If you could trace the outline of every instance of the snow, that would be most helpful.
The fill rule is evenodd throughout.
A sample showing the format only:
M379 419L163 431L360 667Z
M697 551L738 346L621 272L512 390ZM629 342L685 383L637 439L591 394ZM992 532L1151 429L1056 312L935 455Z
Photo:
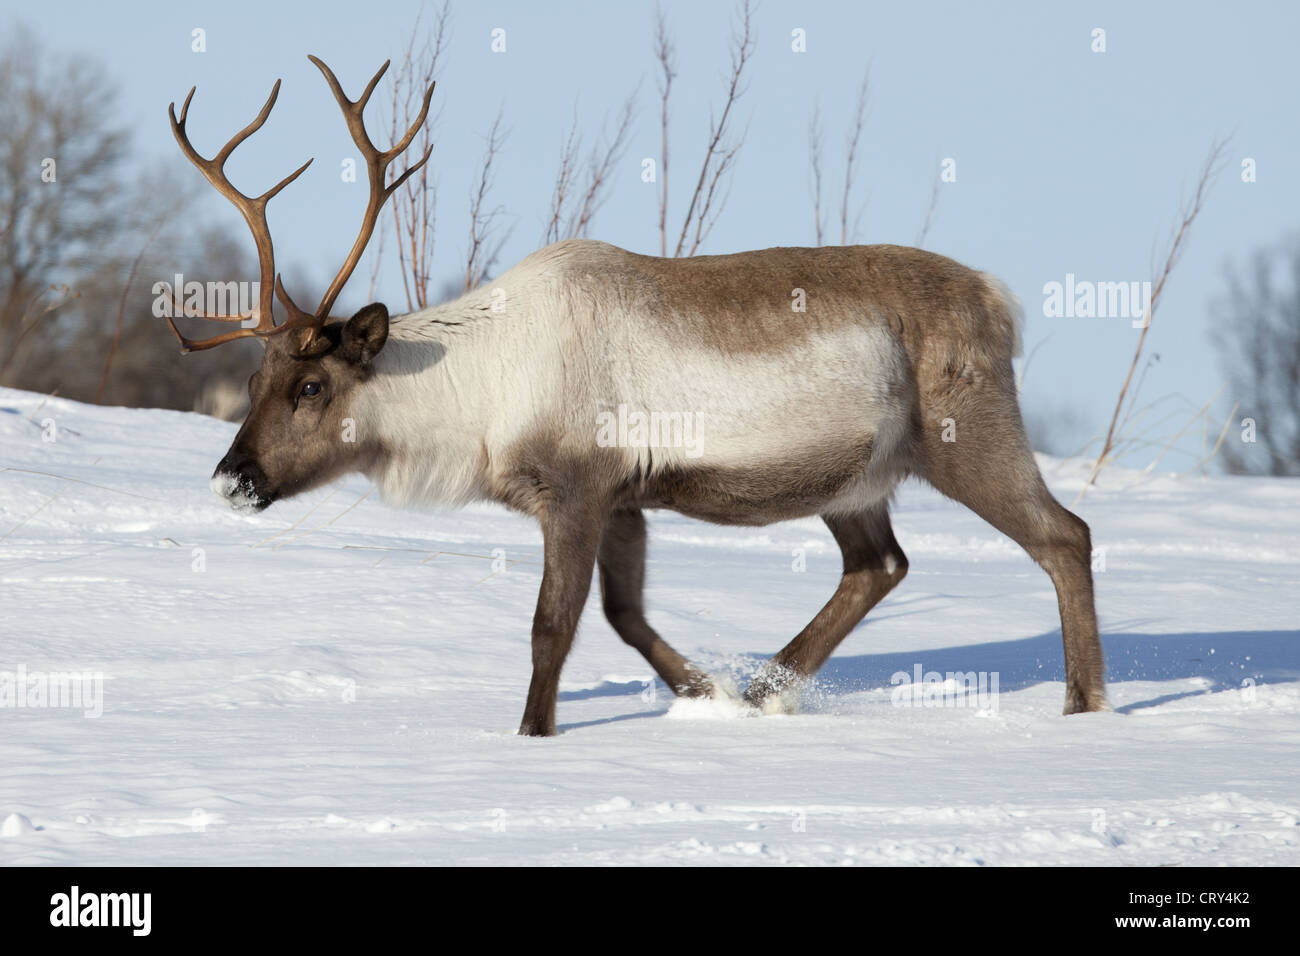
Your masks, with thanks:
M908 578L841 646L793 714L755 715L729 701L676 701L589 604L562 682L557 739L516 737L530 671L529 624L540 576L540 535L534 523L491 506L430 515L386 509L360 477L247 517L231 512L208 487L235 427L197 414L96 407L0 388L0 675L24 673L26 687L61 676L87 680L80 706L0 706L0 863L11 864L1237 864L1300 864L1300 481L1107 473L1079 508L1106 563L1096 576L1113 712L1064 718L1060 628L1051 582L1016 546L969 513L917 484L902 489L893 520L912 567ZM818 520L733 530L660 513L651 517L650 619L675 648L738 688L819 609L836 584L840 556ZM997 676L993 706L925 706L924 687L890 682L919 668L944 682L953 671ZM1068 506L1080 487L1087 463L1041 459L1050 484Z

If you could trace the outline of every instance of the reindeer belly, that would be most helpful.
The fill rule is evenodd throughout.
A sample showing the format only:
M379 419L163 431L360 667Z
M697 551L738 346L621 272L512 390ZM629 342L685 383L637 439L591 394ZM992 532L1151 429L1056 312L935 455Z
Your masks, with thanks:
M868 481L872 441L868 440L862 444L811 451L804 455L743 465L673 465L654 474L640 486L634 500L641 507L670 509L691 517L722 524L759 525L824 513L831 504Z

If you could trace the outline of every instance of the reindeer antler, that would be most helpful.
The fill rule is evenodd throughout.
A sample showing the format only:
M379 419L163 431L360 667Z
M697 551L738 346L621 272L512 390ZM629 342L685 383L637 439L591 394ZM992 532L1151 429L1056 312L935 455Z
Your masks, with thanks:
M356 101L349 100L331 69L319 58L309 55L309 59L321 71L342 111L349 130L367 165L370 191L368 204L359 234L343 266L327 290L316 314L320 319L326 315L357 265L373 232L384 202L409 177L428 161L433 147L429 146L422 158L408 168L385 188L384 180L389 164L406 150L425 121L436 83L430 82L419 114L404 136L387 151L380 152L370 138L364 124L364 110L375 87L392 62L385 61Z
M300 309L288 295L275 268L273 246L266 218L266 203L309 167L311 159L262 195L250 198L232 185L224 173L224 164L236 147L264 125L276 101L281 81L277 79L267 101L256 118L235 136L210 160L200 155L190 142L185 127L188 109L196 88L191 88L177 120L174 103L168 105L172 129L181 150L216 189L237 207L251 230L257 248L261 278L257 310L241 314L187 313L192 317L239 323L255 316L258 324L252 328L242 328L200 341L191 340L182 335L170 315L166 321L186 352L207 349L242 337L264 337L298 327L320 327L358 263L374 231L383 204L395 190L430 158L432 148L386 187L383 182L390 164L407 149L426 119L435 85L431 82L416 121L398 143L382 153L372 142L365 128L363 114L367 102L391 61L385 61L356 102L347 98L333 72L323 61L309 54L309 59L320 69L339 104L351 134L366 163L369 176L369 200L358 237L314 314ZM273 297L278 297L289 316L278 326L273 318Z
M182 151L216 189L236 206L250 228L257 248L261 277L258 308L254 312L235 315L201 314L190 316L223 321L241 322L254 316L258 319L256 328L243 328L200 341L189 340L181 334L170 315L166 320L186 352L207 349L239 338L272 334L287 327L275 325L272 309L272 293L277 283L272 240L266 218L266 203L311 165L311 159L266 192L256 198L245 195L230 182L224 171L225 163L236 147L264 125L278 97L281 82L277 79L265 104L256 118L227 142L213 158L207 159L200 155L190 142L186 129L188 110L196 89L192 87L184 102L179 119L175 115L174 103L169 104L169 116L174 135Z

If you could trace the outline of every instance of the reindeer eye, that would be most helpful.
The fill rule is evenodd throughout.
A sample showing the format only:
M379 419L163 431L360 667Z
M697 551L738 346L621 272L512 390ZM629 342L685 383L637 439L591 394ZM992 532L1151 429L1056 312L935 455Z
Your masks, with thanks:
M312 381L305 383L302 387L300 394L304 397L312 397L318 395L321 391L321 383Z

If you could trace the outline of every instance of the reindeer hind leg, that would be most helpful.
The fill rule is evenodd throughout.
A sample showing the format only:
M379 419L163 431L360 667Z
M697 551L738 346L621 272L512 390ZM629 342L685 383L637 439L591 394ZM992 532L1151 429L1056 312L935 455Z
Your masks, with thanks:
M828 515L822 516L842 550L843 573L835 593L811 622L767 664L745 692L745 699L756 706L770 710L783 704L782 697L788 691L797 691L798 686L818 671L842 641L880 600L902 581L908 570L907 558L893 535L886 501L856 515Z

